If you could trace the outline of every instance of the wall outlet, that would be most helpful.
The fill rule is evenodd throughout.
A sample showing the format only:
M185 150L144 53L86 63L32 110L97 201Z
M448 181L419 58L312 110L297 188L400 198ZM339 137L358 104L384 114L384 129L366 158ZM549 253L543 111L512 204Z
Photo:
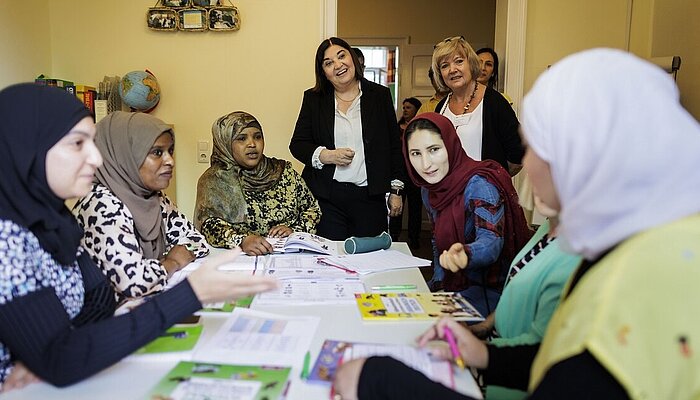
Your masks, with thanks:
M197 152L196 156L197 158L197 162L200 163L208 164L210 161L209 143L206 141L199 141L197 145Z

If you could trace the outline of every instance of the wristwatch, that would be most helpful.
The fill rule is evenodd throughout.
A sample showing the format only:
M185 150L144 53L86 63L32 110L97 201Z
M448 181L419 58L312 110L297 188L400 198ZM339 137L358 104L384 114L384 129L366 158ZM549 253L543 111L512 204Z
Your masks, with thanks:
M390 190L390 194L396 195L398 196L402 196L403 194L403 189L395 188L391 188Z

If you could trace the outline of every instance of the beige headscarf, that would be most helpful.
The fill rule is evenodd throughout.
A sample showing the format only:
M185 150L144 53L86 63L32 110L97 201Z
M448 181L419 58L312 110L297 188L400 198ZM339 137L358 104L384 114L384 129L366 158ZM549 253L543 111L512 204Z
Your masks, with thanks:
M171 127L160 120L148 114L117 111L108 115L96 125L97 131L95 142L103 157L105 163L96 171L95 180L106 187L123 202L133 216L137 236L145 258L159 259L165 249L165 230L161 212L159 196L144 185L140 177L139 170L155 141L163 133L168 132L175 137Z
M212 126L213 146L211 165L198 180L197 195L194 218L196 228L201 229L202 224L209 218L220 218L230 223L240 223L245 221L247 206L243 193L247 191L265 191L277 184L281 177L287 162L283 160L262 156L260 162L254 169L248 170L240 167L233 158L231 146L232 138L248 127L257 127L262 133L262 127L254 117L246 112L236 111L223 116L216 120Z

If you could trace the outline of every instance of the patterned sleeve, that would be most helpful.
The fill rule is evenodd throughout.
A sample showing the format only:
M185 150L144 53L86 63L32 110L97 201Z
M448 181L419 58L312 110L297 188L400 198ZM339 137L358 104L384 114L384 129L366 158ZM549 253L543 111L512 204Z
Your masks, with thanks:
M465 244L465 250L469 256L468 267L475 272L496 262L502 250L504 242L504 207L503 200L495 187L485 179L479 176L474 176L465 189L465 203L468 209L474 220L475 238L473 242Z
M198 231L185 215L180 212L172 201L163 193L161 193L161 206L163 213L163 218L166 223L166 234L168 243L168 247L176 245L184 245L189 247L194 254L196 258L204 257L209 254L209 246L203 235Z
M236 226L220 218L213 217L206 219L202 225L201 231L209 244L214 247L221 248L233 248L239 246L248 234L247 233L241 233L241 230L237 229Z
M158 259L144 258L136 235L133 218L130 212L120 200L105 188L93 188L92 192L78 202L73 210L85 233L81 243L109 279L121 298L137 298L162 291L167 283L167 272Z
M316 226L320 220L321 216L321 211L317 201L301 177L296 171L292 170L293 181L296 187L295 192L297 202L298 210L300 214L295 224L289 227L293 230L301 232L316 233Z

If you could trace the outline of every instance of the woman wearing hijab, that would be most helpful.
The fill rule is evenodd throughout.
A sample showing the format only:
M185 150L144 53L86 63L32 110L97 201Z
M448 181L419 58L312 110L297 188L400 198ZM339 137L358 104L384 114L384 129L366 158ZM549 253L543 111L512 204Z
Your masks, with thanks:
M288 161L267 157L263 154L265 143L262 127L254 117L246 112L236 111L220 117L212 126L212 131L214 147L211 160L211 166L198 180L195 222L212 246L228 248L239 246L249 255L261 255L270 253L274 250L265 237L286 237L295 231L315 233L317 224L320 219L320 210L317 202L299 175Z
M0 164L3 176L0 180L0 392L22 387L35 376L56 386L66 386L99 372L157 337L169 327L199 309L203 303L233 299L273 288L276 282L268 278L225 274L216 267L238 253L234 252L206 263L170 290L119 317L113 317L116 304L112 286L80 245L82 230L64 204L65 200L85 195L90 190L94 173L103 161L94 143L95 127L89 112L76 97L60 89L21 83L0 91Z
M443 335L445 325L455 333L461 355L472 367L487 368L484 381L529 390L532 398L695 399L700 395L698 344L700 340L700 322L693 316L694 306L700 303L697 283L700 279L700 174L692 173L700 150L700 124L681 106L675 82L661 69L624 51L597 48L566 57L540 76L524 101L523 132L529 146L524 163L539 199L560 215L559 237L566 248L585 258L571 279L550 322L541 346L488 347L451 319L443 319L419 340L420 345ZM344 385L356 388L361 369L359 393L364 393L364 387L378 388L371 369L359 362L348 369L357 373L343 379ZM391 381L399 377L407 394L411 390L404 366L398 365L391 375L379 378L383 387L393 386ZM432 384L420 375L416 387ZM653 113L648 110L649 98L655 99ZM386 361L368 363L387 369ZM353 392L349 392L341 399L353 399Z
M510 263L517 252L531 236L508 173L499 165L491 160L479 162L468 157L463 149L453 126L448 119L435 113L425 113L414 118L407 128L404 138L404 153L409 176L416 185L422 188L423 199L434 226L433 232L435 265L445 269L444 288L449 291L459 291L484 315L488 315L497 305Z
M94 185L88 195L79 200L72 209L85 232L82 244L97 264L110 279L119 295L119 300L140 298L163 290L170 276L193 260L208 255L209 248L204 238L162 191L168 186L173 173L174 132L171 127L151 115L118 111L110 114L97 124L96 146L103 155L104 163L96 172Z

